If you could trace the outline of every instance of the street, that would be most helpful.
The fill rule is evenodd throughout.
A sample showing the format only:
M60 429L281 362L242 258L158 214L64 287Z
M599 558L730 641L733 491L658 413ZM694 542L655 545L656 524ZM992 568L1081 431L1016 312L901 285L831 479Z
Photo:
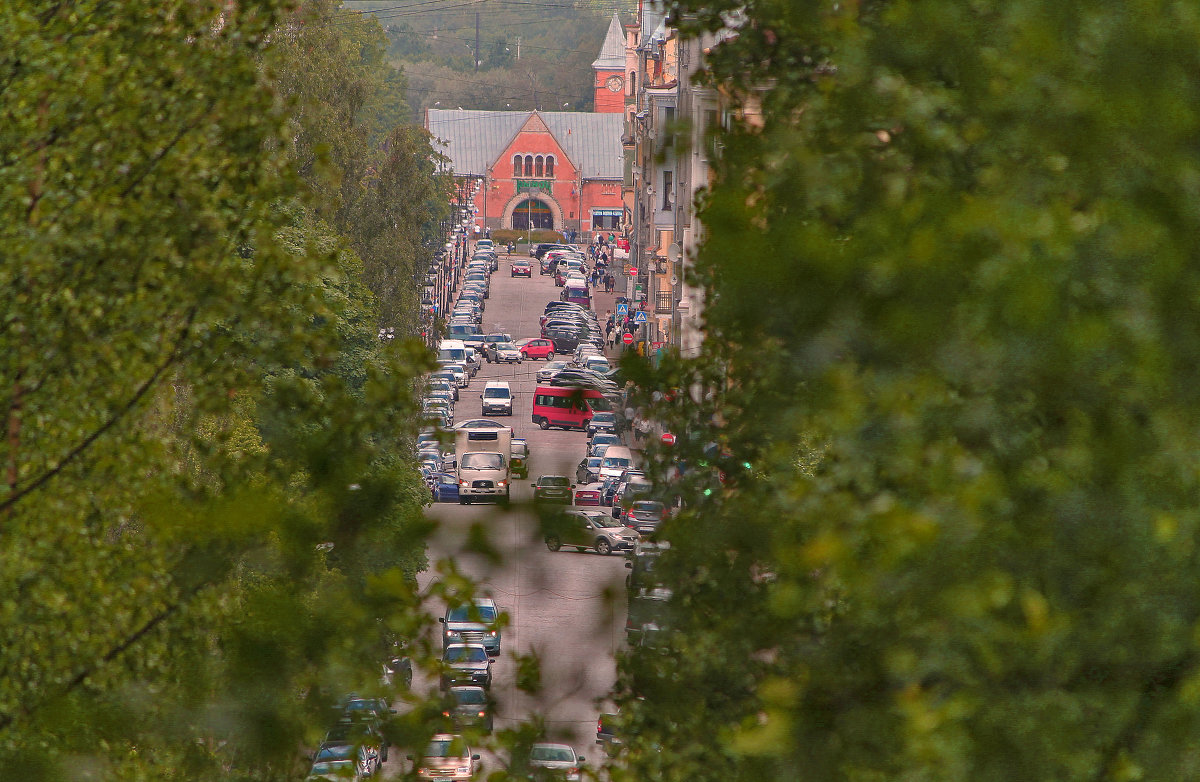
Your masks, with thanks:
M594 735L599 703L609 692L615 678L614 653L624 641L626 559L620 555L602 556L594 552L548 551L539 534L537 517L528 506L532 496L530 484L541 474L573 475L585 449L586 436L580 431L542 430L530 421L536 370L545 362L527 360L520 364L484 364L455 406L455 422L481 417L479 395L487 380L509 380L514 394L514 415L492 419L512 425L516 437L527 439L530 449L528 480L514 479L511 507L505 511L494 505L434 504L428 513L441 523L430 541L429 558L432 565L445 558L453 558L459 570L473 578L482 593L492 596L499 607L510 615L511 625L503 631L503 652L494 666L493 695L497 701L496 730L500 730L538 714L545 721L551 740L568 743L590 759L599 759ZM511 278L508 256L502 254L498 271L494 272L484 317L484 332L507 331L516 340L539 336L539 317L546 302L559 298L552 277L539 275L535 266L532 278ZM541 663L542 690L536 697L518 691L513 653L536 654ZM498 564L481 554L465 551L470 531L478 525L501 558ZM437 574L429 570L418 577L423 589ZM599 316L603 318L608 297L600 293Z

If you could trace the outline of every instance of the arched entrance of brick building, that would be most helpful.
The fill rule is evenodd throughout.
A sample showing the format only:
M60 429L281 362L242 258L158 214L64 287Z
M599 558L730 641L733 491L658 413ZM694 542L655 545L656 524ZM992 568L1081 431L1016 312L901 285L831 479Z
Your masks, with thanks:
M511 227L516 230L554 230L554 215L549 205L537 198L527 198L513 206L511 214Z

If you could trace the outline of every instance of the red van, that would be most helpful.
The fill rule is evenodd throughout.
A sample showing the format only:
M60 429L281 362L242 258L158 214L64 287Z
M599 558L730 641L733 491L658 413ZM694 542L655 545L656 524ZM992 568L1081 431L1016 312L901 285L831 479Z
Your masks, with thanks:
M555 426L570 429L584 429L591 418L593 411L609 411L613 409L611 402L597 390L565 386L538 385L535 390L532 413L532 422L545 429Z

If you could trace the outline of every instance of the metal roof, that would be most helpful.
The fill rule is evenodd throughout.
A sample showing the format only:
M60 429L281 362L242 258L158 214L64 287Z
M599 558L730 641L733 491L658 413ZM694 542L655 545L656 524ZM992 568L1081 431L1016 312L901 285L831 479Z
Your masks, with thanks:
M434 138L446 143L435 148L450 158L450 167L455 174L484 176L488 166L494 163L534 112L521 111L451 110L428 109L426 113L426 127ZM551 112L536 112L584 179L623 179L624 163L621 139L625 117L619 113Z
M623 72L626 64L624 31L618 14L614 14L606 34L599 56L592 64L592 68L596 70L615 70Z

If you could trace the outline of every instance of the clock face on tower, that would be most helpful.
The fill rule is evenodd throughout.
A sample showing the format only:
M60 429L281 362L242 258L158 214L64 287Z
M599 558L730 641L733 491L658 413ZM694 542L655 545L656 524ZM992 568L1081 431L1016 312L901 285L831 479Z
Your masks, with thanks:
M618 92L622 89L623 83L622 77L617 75L609 76L604 85L612 92Z

